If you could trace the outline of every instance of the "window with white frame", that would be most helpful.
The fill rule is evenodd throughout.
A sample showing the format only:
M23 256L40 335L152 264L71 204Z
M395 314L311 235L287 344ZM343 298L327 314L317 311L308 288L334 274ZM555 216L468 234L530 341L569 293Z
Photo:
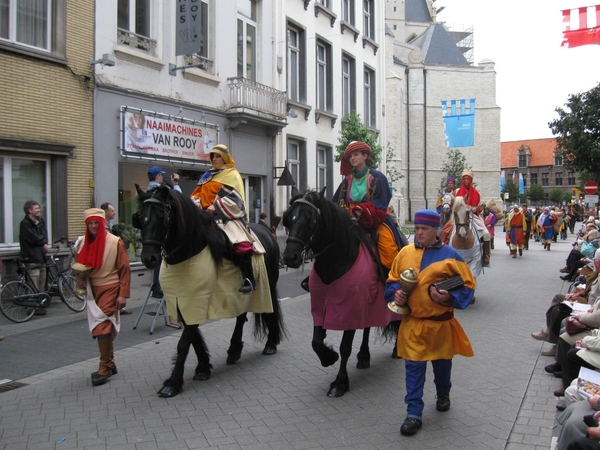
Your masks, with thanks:
M549 173L542 173L541 176L541 185L544 186L548 186L549 184Z
M306 52L305 47L305 30L291 23L288 23L287 38L287 83L288 99L299 102L306 102L306 78L305 74L306 68L305 56Z
M364 75L364 120L370 127L375 128L376 126L376 97L375 74L373 70L365 66Z
M374 41L375 36L374 27L375 29L374 5L373 0L363 0L363 34Z
M350 56L346 54L343 54L342 59L342 113L344 117L346 116L356 109L356 97L355 93L356 89L355 74L355 60Z
M288 168L292 176L296 183L296 186L299 186L300 181L299 177L300 173L300 163L301 153L300 141L290 139L288 142L288 149L287 158Z
M575 172L570 171L568 172L567 173L567 184L570 185L575 185L576 183L576 179Z
M317 146L317 189L319 190L327 186L327 171L328 167L327 160L327 148L321 145Z
M50 187L49 158L29 158L20 156L0 155L0 212L0 244L10 244L19 242L20 223L25 215L23 208L26 201L35 200L40 204L45 222L50 234L50 219L47 215L50 196Z
M329 9L331 9L331 0L318 0L320 4Z
M346 22L351 25L354 25L355 21L354 10L354 0L343 0L342 3L342 19Z
M256 35L257 31L256 12L256 2L252 0L237 0L237 6L238 10L237 19L237 37L238 41L237 52L237 75L256 82Z
M317 74L316 92L317 100L317 109L324 111L332 111L332 105L333 101L332 92L332 80L331 45L322 40L317 40L316 56Z
M14 50L54 56L62 58L66 57L66 47L65 43L66 29L65 18L66 0L0 0L0 45L13 46Z
M140 36L149 37L151 36L150 24L150 0L118 0L118 28L132 32Z

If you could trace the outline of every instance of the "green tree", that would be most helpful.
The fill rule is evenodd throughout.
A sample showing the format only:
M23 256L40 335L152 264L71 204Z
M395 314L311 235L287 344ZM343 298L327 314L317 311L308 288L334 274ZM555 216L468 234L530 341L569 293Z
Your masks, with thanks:
M372 149L371 157L374 163L374 168L377 168L381 162L382 148L378 141L379 133L371 130L361 119L359 114L353 111L344 118L342 128L339 133L338 142L336 149L335 161L339 162L344 151L349 143L353 141L359 141L367 143Z
M446 185L447 177L452 177L457 180L456 187L459 187L461 183L461 178L462 172L466 169L471 170L471 166L466 164L466 158L458 148L450 148L446 155L446 161L441 168L442 172L446 174L441 180L441 186L443 189Z
M545 198L545 192L542 186L538 184L532 184L526 195L529 200L533 203L542 202Z
M505 182L504 188L501 193L505 199L506 204L520 203L519 186L510 179ZM506 199L506 194L508 194L508 199Z
M386 151L387 174L389 177L391 182L395 182L399 180L404 177L397 169L389 163L394 159L395 155L394 149L388 141Z
M552 203L553 204L562 204L562 201L564 197L564 193L562 190L558 188L554 188L549 194L548 198Z
M595 181L600 181L600 83L589 91L570 95L564 109L557 106L555 110L559 117L548 124L556 138L558 152L563 158L563 164L569 169L579 172L588 171Z

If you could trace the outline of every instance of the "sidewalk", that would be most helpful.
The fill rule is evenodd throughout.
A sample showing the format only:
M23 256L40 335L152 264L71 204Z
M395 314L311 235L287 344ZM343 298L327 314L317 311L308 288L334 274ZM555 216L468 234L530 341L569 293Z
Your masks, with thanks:
M261 356L263 345L253 340L247 327L242 359L234 366L225 365L226 352L234 320L215 321L201 326L214 366L210 381L192 382L196 357L191 352L186 367L184 392L173 399L160 399L155 393L169 374L179 332L126 348L116 338L116 361L120 372L108 384L92 388L89 374L97 368L97 357L17 381L27 385L0 394L0 449L204 449L441 449L549 449L556 410L553 392L560 382L544 372L543 367L552 360L539 354L543 344L530 338L530 332L542 328L547 307L553 295L566 287L557 276L571 247L570 240L553 244L551 253L534 241L521 259L511 259L501 233L497 233L491 268L479 278L475 304L456 314L474 346L475 358L455 357L453 367L452 409L445 413L436 412L433 376L430 366L425 387L423 427L415 437L400 436L399 429L405 415L404 361L390 359L392 347L371 336L371 369L359 370L354 367L361 335L358 331L349 365L350 390L343 398L331 399L325 395L340 366L322 368L311 348L312 322L308 295L301 295L281 302L289 337L274 356ZM327 341L338 349L342 333L329 332Z

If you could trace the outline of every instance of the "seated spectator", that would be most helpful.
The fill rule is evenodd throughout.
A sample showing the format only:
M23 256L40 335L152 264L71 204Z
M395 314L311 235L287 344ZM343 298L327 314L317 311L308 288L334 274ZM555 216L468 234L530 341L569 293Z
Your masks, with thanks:
M573 280L576 276L578 270L586 265L593 258L596 251L600 246L600 232L594 228L594 229L589 230L583 238L578 250L575 246L569 254L566 261L566 267L560 270L564 273L568 274L560 277L560 278L566 281Z
M573 364L573 355L570 356L569 362L567 362L567 355L571 349L575 347L576 342L584 339L587 336L591 336L595 334L592 330L600 327L600 279L596 278L592 285L590 290L589 299L594 299L594 304L590 311L583 313L579 313L572 315L580 322L588 327L587 330L571 335L565 332L559 335L555 357L556 362L545 367L546 372L554 374L561 377L563 381L562 387L554 391L554 395L559 396L564 396L565 390L577 376L576 373L573 377L573 372L566 364ZM594 257L594 263L596 267L596 273L600 268L600 249Z
M574 442L579 442L580 439L585 438L588 433L590 437L594 437L595 447L589 448L599 448L598 441L600 438L600 429L594 429L594 427L588 427L583 420L583 416L593 414L596 416L600 416L598 409L598 402L600 398L599 394L585 400L579 401L569 405L563 412L558 415L557 422L561 426L558 438L558 442L556 450L565 450L587 448L574 446Z
M573 309L563 303L565 300L573 302L593 304L597 300L595 296L590 298L590 291L592 286L598 275L598 272L593 272L586 278L585 283L578 284L573 288L573 292L565 294L556 294L552 300L551 304L546 313L546 327L540 331L531 333L531 335L534 339L548 342L554 344L558 343L558 337L560 333L560 328L562 320L569 316ZM554 356L556 353L556 344L551 349L542 352L542 356ZM600 285L598 289L600 296Z

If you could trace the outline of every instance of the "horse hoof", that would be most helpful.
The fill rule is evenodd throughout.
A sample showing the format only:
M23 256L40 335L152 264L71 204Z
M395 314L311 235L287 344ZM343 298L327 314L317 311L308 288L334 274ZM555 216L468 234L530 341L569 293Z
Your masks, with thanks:
M331 387L327 394L328 397L335 398L339 398L343 396L349 389L350 388L348 386L340 387L335 386L337 387Z
M330 358L324 359L321 360L322 367L328 367L333 365L337 362L339 358L339 354L336 352L334 352L331 356Z
M238 352L229 354L226 360L226 364L228 365L232 365L237 363L240 360L241 356L241 352L237 353Z
M178 387L168 385L164 385L158 392L159 397L168 398L173 397L177 395L181 392L181 387L177 388Z
M273 355L277 353L277 347L273 345L266 345L262 352L263 355Z
M368 369L370 366L370 360L358 360L357 362L357 366L355 366L359 369Z
M204 381L209 380L211 376L211 372L209 371L207 372L199 372L194 375L193 380L196 381Z

